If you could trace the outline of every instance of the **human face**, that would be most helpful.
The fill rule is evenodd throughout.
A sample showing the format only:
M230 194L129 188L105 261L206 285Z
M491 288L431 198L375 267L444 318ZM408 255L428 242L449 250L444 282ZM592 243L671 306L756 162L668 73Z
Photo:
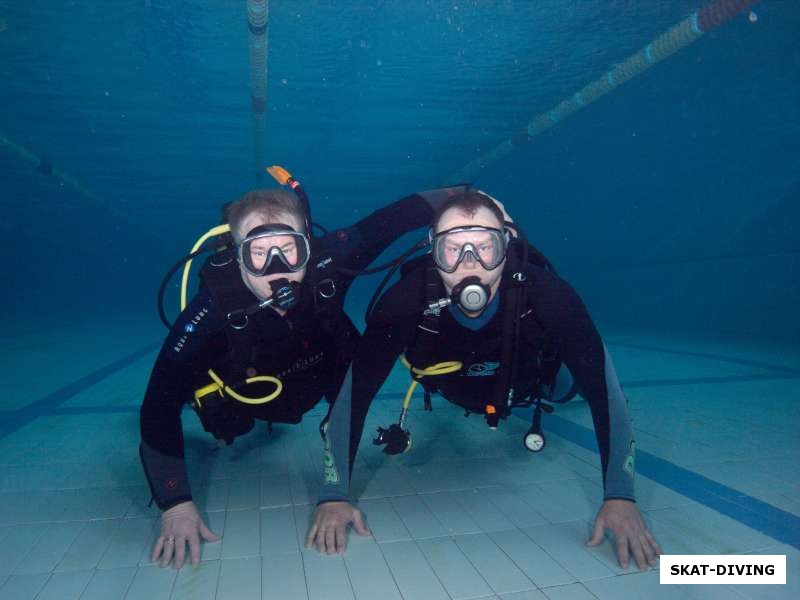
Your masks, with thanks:
M464 261L468 265L477 262L487 271L491 271L499 267L505 257L508 240L507 234L501 230L479 226L458 226L454 228L444 230L431 237L433 259L437 268L447 273L453 273Z
M289 225L282 224L259 226L249 232L246 237L238 246L238 260L248 273L256 277L262 277L273 273L284 272L295 272L306 266L309 259L310 248L309 243L305 235L291 230Z
M480 260L475 259L471 252L467 252L451 273L437 267L437 271L442 279L448 294L452 293L452 289L467 276L475 276L490 289L492 297L499 286L505 261L504 257L498 264L497 248L495 244L490 243L490 233L478 230L471 231L467 230L456 234L453 242L467 243L473 246ZM444 212L438 222L435 234L455 228L476 226L503 230L503 225L488 208L481 207L471 216L454 207ZM454 244L450 247L444 246L442 255L445 265L449 259L455 265L461 250ZM489 270L484 265L497 264L496 268ZM480 313L463 312L470 316L476 316Z
M272 296L272 289L269 282L279 279L284 279L301 283L307 271L305 266L295 272L281 273L276 273L260 276L253 275L245 266L243 259L240 263L240 270L244 283L258 299L262 301L268 299ZM254 240L248 260L255 269L263 267L267 260L270 247L277 245L284 253L288 263L299 259L297 246L293 244L292 235L273 237L269 240ZM275 223L282 223L290 226L298 232L304 232L303 226L298 218L290 214L284 214L273 220L268 220L264 215L257 213L252 213L243 220L237 233L237 239L241 240L245 239L247 233L258 227ZM283 310L275 308L281 314L285 314Z

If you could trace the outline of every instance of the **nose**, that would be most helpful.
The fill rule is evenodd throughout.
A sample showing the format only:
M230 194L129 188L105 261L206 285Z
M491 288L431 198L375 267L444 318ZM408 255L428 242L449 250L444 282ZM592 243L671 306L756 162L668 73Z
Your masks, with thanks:
M471 270L476 269L477 261L472 251L468 250L464 256L463 263L462 263L465 269Z

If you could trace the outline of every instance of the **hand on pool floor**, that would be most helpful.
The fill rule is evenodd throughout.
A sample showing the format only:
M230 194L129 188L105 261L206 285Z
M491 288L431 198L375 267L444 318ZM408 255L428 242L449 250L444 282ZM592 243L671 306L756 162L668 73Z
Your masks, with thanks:
M632 553L639 569L644 570L656 567L658 558L663 552L654 537L648 530L636 505L632 501L621 499L611 499L605 501L599 511L595 520L593 535L586 546L596 546L603 541L605 529L609 529L614 535L617 557L622 568L628 568L630 554Z
M315 547L320 553L333 554L343 554L345 549L346 531L348 525L352 524L355 531L361 536L368 536L372 534L364 523L363 512L348 502L338 501L320 504L316 510L313 522L309 530L305 543L306 548Z
M194 502L188 501L177 505L163 512L161 519L161 533L151 554L151 562L159 561L160 567L166 567L174 559L173 565L175 569L180 569L184 564L186 557L186 543L190 549L191 564L196 567L200 561L200 536L207 542L219 541L220 537L208 529L201 517Z

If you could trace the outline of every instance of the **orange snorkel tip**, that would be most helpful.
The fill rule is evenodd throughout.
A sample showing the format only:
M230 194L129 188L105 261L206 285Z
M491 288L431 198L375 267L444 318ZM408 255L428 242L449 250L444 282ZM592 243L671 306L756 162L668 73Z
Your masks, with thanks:
M264 169L281 185L287 185L294 179L288 171L282 167L277 165L273 165Z

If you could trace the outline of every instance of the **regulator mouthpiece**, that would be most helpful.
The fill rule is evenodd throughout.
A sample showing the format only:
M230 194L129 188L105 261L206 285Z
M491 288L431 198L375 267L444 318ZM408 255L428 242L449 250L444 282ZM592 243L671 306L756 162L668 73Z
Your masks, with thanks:
M282 278L269 282L272 289L271 305L275 306L282 309L287 310L295 306L298 301L299 283Z
M490 289L484 284L480 280L477 276L471 276L466 278L453 288L452 298L453 302L457 304L467 311L472 312L479 312L483 310L489 302L490 294Z

